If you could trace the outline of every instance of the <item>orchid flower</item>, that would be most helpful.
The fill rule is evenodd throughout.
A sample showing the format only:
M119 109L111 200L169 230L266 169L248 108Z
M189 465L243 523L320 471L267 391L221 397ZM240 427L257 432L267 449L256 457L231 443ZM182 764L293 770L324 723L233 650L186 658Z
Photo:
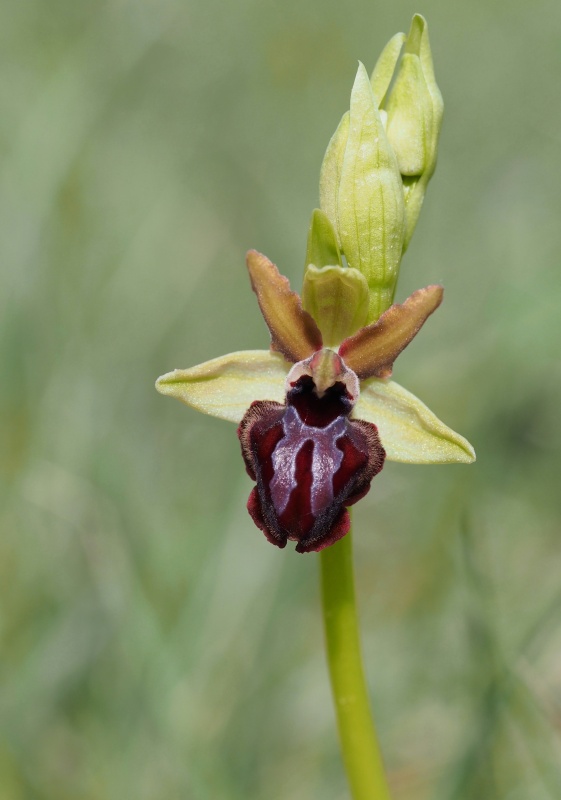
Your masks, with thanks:
M160 393L174 397L202 412L239 424L238 433L247 472L256 483L248 502L248 512L270 542L283 549L289 539L297 542L297 552L319 551L347 534L350 524L347 508L368 492L372 478L382 469L385 459L411 463L468 463L474 460L473 448L465 439L442 423L421 401L390 379L394 361L442 301L443 289L436 284L416 291L402 305L394 304L375 322L356 329L362 299L346 302L345 313L339 313L341 288L357 270L331 266L313 270L308 295L315 293L316 317L304 308L300 298L270 260L256 251L248 252L247 262L251 283L271 336L271 349L231 353L186 370L177 369L160 377L155 385Z

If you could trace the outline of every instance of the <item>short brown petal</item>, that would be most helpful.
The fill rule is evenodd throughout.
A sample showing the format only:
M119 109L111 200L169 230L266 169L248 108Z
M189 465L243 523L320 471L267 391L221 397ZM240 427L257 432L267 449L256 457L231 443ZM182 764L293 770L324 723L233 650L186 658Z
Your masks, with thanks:
M432 285L415 292L401 304L392 305L376 322L362 329L342 343L339 352L346 365L356 373L361 380L372 377L385 378L391 376L393 363L397 357L416 335L426 320L442 302L443 288L438 285Z
M280 274L276 266L265 256L251 249L247 254L247 264L253 289L257 296L260 308L272 338L272 347L282 353L287 360L294 362L304 360L322 348L323 342L320 330L311 315L303 309L299 295L291 290L288 279Z

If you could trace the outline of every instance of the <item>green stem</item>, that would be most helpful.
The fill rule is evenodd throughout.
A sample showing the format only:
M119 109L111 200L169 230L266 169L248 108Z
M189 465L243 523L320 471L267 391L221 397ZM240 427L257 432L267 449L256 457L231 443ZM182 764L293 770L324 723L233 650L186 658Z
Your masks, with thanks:
M351 531L344 538L320 552L322 600L329 669L336 711L342 754L353 800L391 800L370 708L367 688L363 670L354 583Z

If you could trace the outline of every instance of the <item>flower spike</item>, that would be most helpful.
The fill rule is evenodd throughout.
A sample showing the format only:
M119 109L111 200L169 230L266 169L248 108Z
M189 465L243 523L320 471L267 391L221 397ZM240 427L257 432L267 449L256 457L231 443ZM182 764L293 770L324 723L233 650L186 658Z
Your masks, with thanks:
M256 294L261 311L271 334L271 347L283 354L286 359L293 362L304 360L323 347L321 332L311 315L303 309L299 295L291 290L288 279L280 274L276 266L265 256L251 249L246 256L252 287Z
M349 368L353 370L361 380L372 377L385 378L392 374L393 363L397 357L413 339L427 319L441 303L443 295L443 288L437 284L416 291L400 305L393 305L381 316L377 322L359 330L355 335L346 339L339 348L339 353Z

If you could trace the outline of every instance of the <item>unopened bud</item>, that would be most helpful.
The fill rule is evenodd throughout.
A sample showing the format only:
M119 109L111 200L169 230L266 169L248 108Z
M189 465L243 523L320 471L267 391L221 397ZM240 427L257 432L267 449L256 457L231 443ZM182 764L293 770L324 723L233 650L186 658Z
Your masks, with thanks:
M442 122L443 108L442 96L435 80L427 24L423 17L418 14L414 16L394 82L384 102L384 107L387 113L387 137L396 155L403 180L406 211L406 231L404 245L406 250L417 222L427 186L436 166L438 140Z

